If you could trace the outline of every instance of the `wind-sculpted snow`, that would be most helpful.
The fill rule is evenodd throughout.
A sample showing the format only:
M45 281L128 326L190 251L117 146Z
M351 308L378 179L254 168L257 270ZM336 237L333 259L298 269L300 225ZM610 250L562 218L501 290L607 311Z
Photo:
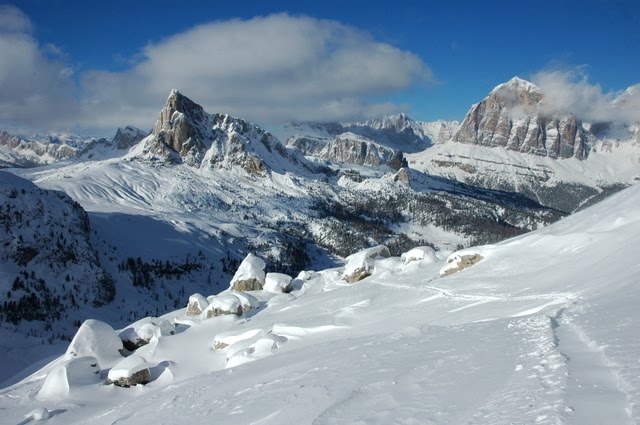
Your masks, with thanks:
M603 202L538 231L492 245L474 247L471 251L484 258L461 272L445 277L438 276L446 257L423 249L404 256L410 263L398 257L372 258L371 274L352 284L343 280L344 267L300 274L290 294L249 291L255 307L246 316L226 315L215 317L187 316L184 308L161 317L175 324L175 334L156 332L148 344L135 350L135 368L144 363L150 383L129 388L105 384L110 370L101 367L99 383L77 377L82 369L91 373L91 363L72 365L73 379L61 380L63 391L52 391L62 358L0 393L0 407L7 423L17 423L37 409L52 413L49 423L118 424L201 423L213 417L220 424L266 424L299 423L328 424L450 423L631 424L639 422L640 372L637 361L640 349L636 335L640 320L637 308L640 295L636 277L640 259L632 248L640 244L640 186L634 186ZM61 398L32 397L47 381L45 394L65 395Z

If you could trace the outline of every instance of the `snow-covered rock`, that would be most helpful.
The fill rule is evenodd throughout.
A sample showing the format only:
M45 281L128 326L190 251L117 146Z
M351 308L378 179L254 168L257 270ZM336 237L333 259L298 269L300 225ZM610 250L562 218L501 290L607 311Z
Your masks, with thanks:
M234 295L220 295L212 298L210 303L204 310L200 316L204 319L225 315L242 315L243 311L241 301Z
M477 252L469 250L462 250L454 253L448 257L446 265L440 269L440 276L445 277L457 273L474 265L484 259L484 256Z
M51 413L48 409L43 407L39 407L24 415L25 419L28 421L44 421L50 418L51 417Z
M426 264L434 263L438 261L435 250L431 247L427 246L421 246L412 249L402 254L401 258L405 266L409 265L409 264L418 262Z
M261 304L260 300L255 297L249 293L245 292L239 292L233 291L233 295L238 298L240 302L243 315L253 310L260 308Z
M230 288L235 291L247 291L262 290L265 282L265 261L251 253L249 253L240 265L232 279L230 284Z
M147 317L138 321L124 329L118 334L123 343L124 347L129 351L133 351L142 346L148 344L152 337L157 336L155 337L169 336L175 334L175 325L167 320L153 317Z
M111 369L108 374L107 384L113 384L117 386L128 387L140 384L145 384L151 381L151 376L148 363L144 358L134 353L130 356L122 360Z
M187 307L186 314L188 316L199 316L209 304L209 301L202 295L197 293L190 296Z
M266 275L264 287L263 289L268 292L275 293L287 293L291 291L291 284L292 280L291 276L285 274L279 273L267 273Z
M215 350L221 350L227 347L237 343L241 341L248 340L259 336L267 334L263 329L257 328L256 329L244 330L239 332L237 331L233 331L221 333L216 335L212 344L212 348Z
M66 351L65 357L69 358L90 356L96 358L101 368L108 368L122 359L121 351L123 348L123 344L116 332L109 324L98 320L88 319L81 325Z
M98 384L100 381L100 366L96 357L86 356L82 356L69 359L52 369L47 375L42 386L37 395L39 399L54 400L58 400L65 399L70 396L72 391L79 390L84 386Z
M374 269L376 260L390 257L390 253L387 247L382 245L368 248L351 255L346 258L346 263L343 274L343 279L349 283L353 283L361 280L371 275Z
M229 349L229 355L227 359L226 367L229 368L233 367L261 358L271 355L287 341L287 338L273 333L270 333L260 337L252 343L246 348L233 352Z

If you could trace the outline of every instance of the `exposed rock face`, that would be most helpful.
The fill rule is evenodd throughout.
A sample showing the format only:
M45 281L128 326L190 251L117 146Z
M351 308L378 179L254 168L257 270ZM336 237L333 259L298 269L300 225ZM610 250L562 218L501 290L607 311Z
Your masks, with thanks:
M545 96L537 86L516 77L508 82L498 86L482 101L471 108L453 139L458 142L488 146L498 146L517 151L555 158L574 158L583 159L588 155L588 141L593 137L571 113L560 116L547 116L541 112L541 104Z

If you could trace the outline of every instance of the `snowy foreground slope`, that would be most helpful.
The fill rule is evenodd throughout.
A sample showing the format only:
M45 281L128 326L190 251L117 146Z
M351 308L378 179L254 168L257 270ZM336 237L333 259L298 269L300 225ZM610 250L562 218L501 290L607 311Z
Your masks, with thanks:
M631 424L640 421L640 340L637 336L640 319L639 257L636 248L640 243L640 186L635 185L594 206L540 230L495 245L466 249L452 257L483 258L469 268L443 278L439 272L452 266L425 249L424 259L411 261L412 255L367 261L374 267L370 277L352 284L345 283L342 268L302 274L290 294L257 291L243 296L255 308L242 316L228 315L201 320L182 309L162 317L175 327L175 336L159 326L149 342L124 362L108 338L77 344L69 350L98 357L87 361L67 354L19 383L0 392L1 423L27 423L42 417L52 424L286 424L455 424L466 423L489 424ZM103 384L106 378L131 371L138 364L147 365L152 383L126 388ZM104 335L114 336L107 326ZM362 254L350 260L362 261ZM120 366L108 371L118 360Z

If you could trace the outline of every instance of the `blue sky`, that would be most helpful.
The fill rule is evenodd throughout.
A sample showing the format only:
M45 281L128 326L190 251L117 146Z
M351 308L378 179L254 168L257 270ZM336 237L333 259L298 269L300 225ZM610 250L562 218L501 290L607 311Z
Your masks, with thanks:
M215 112L230 112L266 125L287 119L354 119L402 111L419 120L462 119L471 104L480 100L496 85L516 75L533 80L546 72L556 72L574 90L587 88L608 99L620 91L640 82L640 1L435 2L421 1L359 2L316 1L222 2L200 1L107 2L24 0L6 3L0 11L0 36L11 37L4 47L16 44L14 40L27 38L33 51L19 72L4 73L23 77L28 66L51 71L37 82L0 80L6 100L0 99L0 124L7 126L57 127L81 131L109 131L117 125L151 126L166 94L174 86ZM233 48L246 47L256 62L233 54ZM16 99L36 99L10 110ZM17 27L6 21L26 21ZM48 94L47 86L60 85ZM18 53L10 51L4 57L13 57ZM55 105L56 113L47 113Z

